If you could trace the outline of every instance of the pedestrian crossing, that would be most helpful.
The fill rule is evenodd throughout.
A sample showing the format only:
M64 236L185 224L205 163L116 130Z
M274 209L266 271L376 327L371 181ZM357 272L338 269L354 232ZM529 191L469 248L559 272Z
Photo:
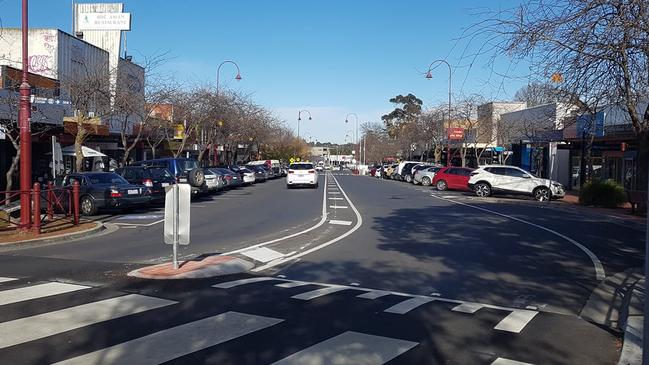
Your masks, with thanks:
M33 352L33 343L38 343L47 353L50 341L64 347L71 342L73 334L82 329L103 337L114 330L113 322L130 324L123 331L132 331L135 335L126 335L87 349L76 348L59 354L45 362L60 365L102 364L159 364L168 362L185 363L182 359L208 350L217 351L221 346L236 343L253 353L259 342L247 340L252 336L256 338L271 338L275 327L281 327L281 334L291 326L290 319L281 315L255 314L237 310L227 310L173 322L166 326L146 326L132 329L143 322L137 318L168 318L169 313L182 313L188 310L180 301L140 294L118 292L94 300L92 286L58 282L28 282L24 279L8 278L2 282L12 285L0 284L0 311L12 305L38 300L39 305L47 306L47 300L55 300L59 303L67 297L82 293L91 296L89 302L32 315L27 314L0 322L0 364L43 363L35 360L30 362L17 355L24 348ZM356 364L383 365L419 347L419 342L407 337L385 336L356 330L342 329L325 337L301 342L299 346L290 346L290 351L279 352L265 363L279 365L336 364ZM306 303L338 293L356 289L358 301L376 300L391 295L400 298L399 302L382 311L387 315L405 315L433 301L449 301L457 304L452 310L463 313L475 313L486 306L434 297L411 296L407 294L341 285L322 284L271 277L250 277L241 279L220 282L212 285L210 290L234 290L251 285L267 285L282 291L291 291L289 299ZM521 324L533 319L532 311L521 313L510 310L507 323L499 324L500 330L514 332L522 330ZM167 315L158 315L164 310Z

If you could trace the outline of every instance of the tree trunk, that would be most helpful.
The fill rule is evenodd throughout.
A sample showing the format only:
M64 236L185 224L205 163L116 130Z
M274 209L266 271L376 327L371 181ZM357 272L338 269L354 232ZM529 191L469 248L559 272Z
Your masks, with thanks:
M83 141L84 143L86 133L82 123L77 123L77 132L75 138L75 156L76 160L75 162L76 172L80 172L84 171L84 159L82 149Z
M12 162L10 166L10 167L6 173L6 189L7 195L4 197L8 198L8 193L12 190L13 186L13 176L17 168L20 159L20 155L17 149L16 154L12 159ZM7 206L10 202L10 199L8 199L4 202Z

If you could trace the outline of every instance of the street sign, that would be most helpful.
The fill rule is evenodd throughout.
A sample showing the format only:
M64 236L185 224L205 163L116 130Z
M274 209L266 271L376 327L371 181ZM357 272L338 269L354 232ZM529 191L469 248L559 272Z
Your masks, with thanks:
M452 128L447 128L447 136L448 140L463 140L464 138L464 129L462 128L458 128L454 127Z
M166 188L165 205L164 232L164 243L173 245L173 254L174 268L178 269L177 251L178 245L188 245L190 240L190 214L191 186L187 184L174 184Z

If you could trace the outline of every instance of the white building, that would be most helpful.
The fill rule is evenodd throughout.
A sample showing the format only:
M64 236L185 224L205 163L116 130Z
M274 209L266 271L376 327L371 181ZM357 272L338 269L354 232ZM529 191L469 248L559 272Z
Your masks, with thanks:
M503 145L503 141L499 138L501 134L499 130L500 122L502 114L525 109L527 105L525 102L490 102L480 105L477 109L478 124L477 125L478 129L477 134L479 140L475 141L484 145L484 147L494 147Z
M547 140L546 136L554 131L562 130L567 126L574 124L575 114L578 108L573 105L562 103L551 103L501 114L499 129L499 142L505 144L515 142L522 140L539 141L543 141Z

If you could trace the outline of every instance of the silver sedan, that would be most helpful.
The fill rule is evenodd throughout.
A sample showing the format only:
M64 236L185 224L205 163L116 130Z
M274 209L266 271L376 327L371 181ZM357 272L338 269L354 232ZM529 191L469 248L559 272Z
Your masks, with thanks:
M414 184L421 184L425 186L430 186L437 171L438 171L442 168L438 166L432 166L434 167L429 167L421 170L417 170L414 176Z

